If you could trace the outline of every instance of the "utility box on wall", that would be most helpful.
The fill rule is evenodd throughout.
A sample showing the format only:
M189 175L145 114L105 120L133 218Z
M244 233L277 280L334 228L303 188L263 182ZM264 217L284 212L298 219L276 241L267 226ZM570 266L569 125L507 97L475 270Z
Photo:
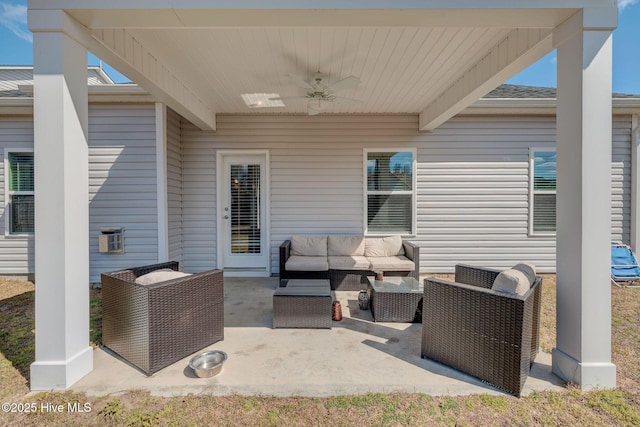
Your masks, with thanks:
M101 233L99 236L99 252L102 253L116 254L120 254L124 253L124 227L103 227L100 229Z

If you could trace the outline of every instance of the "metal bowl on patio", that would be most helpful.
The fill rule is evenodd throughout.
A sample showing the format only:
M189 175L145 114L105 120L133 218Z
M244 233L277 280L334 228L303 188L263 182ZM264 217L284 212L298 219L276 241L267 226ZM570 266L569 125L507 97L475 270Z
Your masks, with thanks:
M208 351L197 355L192 358L189 363L189 367L193 370L196 375L201 378L207 378L218 374L222 369L224 363L227 359L227 355L224 351L214 350L212 351Z

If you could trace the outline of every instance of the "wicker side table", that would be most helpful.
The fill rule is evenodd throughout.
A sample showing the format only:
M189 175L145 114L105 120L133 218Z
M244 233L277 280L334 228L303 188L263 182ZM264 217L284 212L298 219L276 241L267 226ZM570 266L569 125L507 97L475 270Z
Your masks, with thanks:
M375 322L413 322L417 314L421 310L420 303L423 296L423 285L413 277L401 277L385 276L383 280L377 280L373 277L369 277L370 305Z

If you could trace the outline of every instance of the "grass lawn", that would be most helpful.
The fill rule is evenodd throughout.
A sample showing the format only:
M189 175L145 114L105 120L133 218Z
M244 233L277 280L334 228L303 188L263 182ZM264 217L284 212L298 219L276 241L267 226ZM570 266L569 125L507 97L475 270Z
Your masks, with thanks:
M618 386L616 390L585 392L570 386L563 393L551 392L535 393L522 398L481 394L459 397L396 393L324 398L286 398L234 396L220 397L192 395L172 398L158 397L136 390L117 396L90 397L72 393L41 393L28 396L29 367L34 358L34 286L30 282L0 281L0 402L18 405L27 404L40 409L42 404L52 408L62 404L63 413L44 412L24 413L0 412L0 425L39 425L67 426L72 425L133 426L171 425L270 426L275 425L298 426L331 425L341 426L394 425L475 426L480 425L515 426L562 425L601 426L606 425L640 426L640 289L612 288L613 314L613 362L617 365ZM541 348L548 353L555 344L555 276L549 275L544 278L541 335ZM91 290L91 339L94 346L101 343L101 307L99 290ZM69 405L83 408L86 412L68 412Z

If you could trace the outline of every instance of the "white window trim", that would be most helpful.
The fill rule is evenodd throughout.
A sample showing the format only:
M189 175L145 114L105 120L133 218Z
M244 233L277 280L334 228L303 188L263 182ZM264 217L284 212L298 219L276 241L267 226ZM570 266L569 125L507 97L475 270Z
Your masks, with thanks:
M34 152L33 148L4 148L4 193L5 197L4 204L4 215L5 219L4 236L7 238L33 238L35 232L21 233L12 233L10 230L10 219L9 202L11 194L21 195L22 194L35 194L35 192L11 192L9 188L9 170L10 166L9 161L9 153L32 153Z
M528 199L529 203L528 208L528 233L529 237L549 237L556 236L556 232L548 232L534 231L533 227L534 223L534 152L556 152L556 149L552 147L529 147L529 195ZM552 193L557 195L557 191L541 190L535 190L536 194ZM556 171L556 178L557 176L557 169Z
M368 229L368 194L412 194L412 211L411 232L408 234L399 234L403 237L415 237L417 228L417 149L405 147L381 147L379 148L363 148L363 163L362 167L363 175L363 232L364 236L387 236L395 233L387 232L370 232ZM368 184L367 169L368 155L371 152L412 152L412 191L368 191Z

